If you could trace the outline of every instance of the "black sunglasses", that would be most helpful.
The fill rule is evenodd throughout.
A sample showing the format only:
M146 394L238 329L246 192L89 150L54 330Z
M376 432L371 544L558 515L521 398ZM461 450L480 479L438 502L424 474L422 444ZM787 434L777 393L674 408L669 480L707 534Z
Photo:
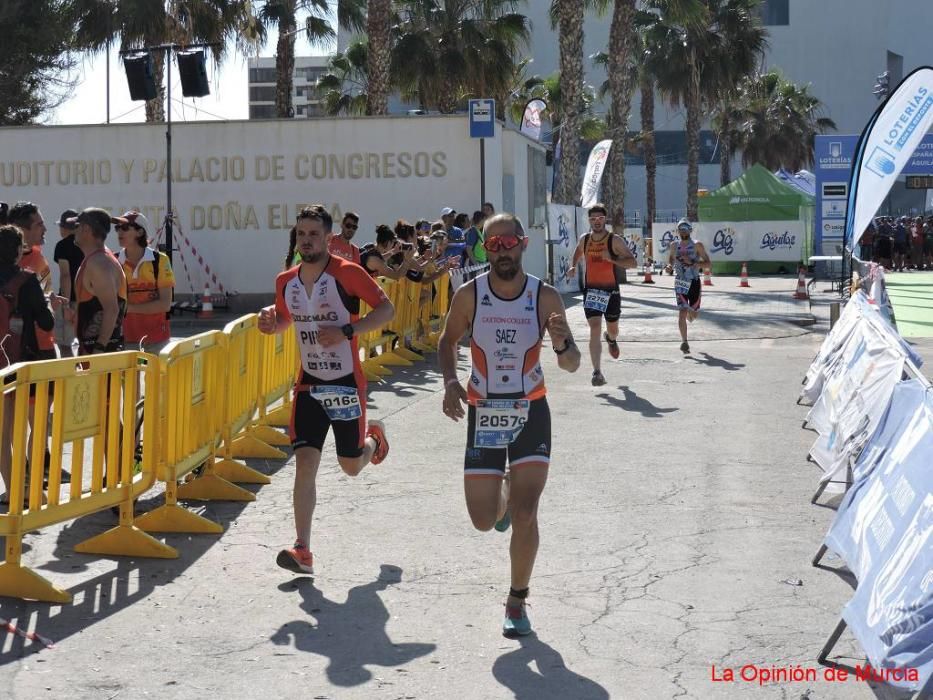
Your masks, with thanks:
M358 224L348 223L345 222L343 225L345 228L353 230L358 230L359 227Z

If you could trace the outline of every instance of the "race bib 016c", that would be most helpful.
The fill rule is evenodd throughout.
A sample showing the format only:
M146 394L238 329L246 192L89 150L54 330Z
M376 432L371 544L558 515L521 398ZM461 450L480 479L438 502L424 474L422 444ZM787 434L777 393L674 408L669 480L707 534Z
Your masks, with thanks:
M356 420L362 415L362 411L358 391L355 387L335 386L311 386L310 394L324 409L331 421L343 421Z
M476 402L475 413L474 447L497 448L506 447L514 441L524 427L528 417L530 401L526 399L481 399Z
M587 291L584 303L584 308L594 310L601 312L605 312L609 303L610 295L610 291L592 289Z

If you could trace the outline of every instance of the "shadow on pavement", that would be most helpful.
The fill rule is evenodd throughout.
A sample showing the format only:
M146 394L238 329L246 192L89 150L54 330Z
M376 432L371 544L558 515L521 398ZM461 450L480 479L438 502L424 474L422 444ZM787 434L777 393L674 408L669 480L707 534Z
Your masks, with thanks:
M320 655L330 659L326 671L328 680L335 685L343 687L357 686L370 681L374 676L365 666L397 667L435 651L437 645L420 643L392 643L385 628L390 616L378 593L401 581L402 570L398 567L382 564L378 578L374 582L354 587L350 590L345 603L337 603L326 599L310 577L299 577L278 587L286 593L297 589L302 599L299 606L309 617L283 624L270 640L277 645L292 645L299 651Z
M705 359L698 359L696 356L690 355L687 358L699 364L704 364L708 366L721 368L727 371L736 371L747 366L744 364L733 363L727 360L717 358L705 352L699 353Z
M620 386L619 389L623 394L622 398L608 393L602 393L595 395L603 399L607 405L614 406L626 411L637 412L647 418L661 418L663 414L675 412L679 408L660 408L656 406L648 400L639 396L627 386Z
M594 681L567 668L560 653L533 635L520 639L520 648L506 653L497 658L492 668L493 675L498 682L510 690L516 700L563 700L572 698L576 700L604 700L610 697L606 689ZM533 662L536 670L531 668Z
M179 559L136 559L129 557L112 557L115 568L67 589L73 596L73 603L61 606L39 602L0 597L0 617L16 621L16 626L23 630L32 630L57 643L146 599L156 588L170 584L203 556L223 535L163 534L154 535L179 551ZM73 573L85 571L108 556L76 554L73 549L76 544L102 532L116 523L116 519L107 509L66 523L57 535L52 559L36 567L36 572L58 583L55 576L47 573ZM221 524L225 533L250 502L197 502L193 510ZM0 644L0 667L42 650L45 645L9 633L8 649ZM248 460L250 466L271 476L285 465L286 461L268 460ZM30 551L28 540L43 535L27 534L23 552ZM152 505L161 505L163 493L152 496ZM261 488L244 485L260 494ZM146 508L137 508L137 516Z

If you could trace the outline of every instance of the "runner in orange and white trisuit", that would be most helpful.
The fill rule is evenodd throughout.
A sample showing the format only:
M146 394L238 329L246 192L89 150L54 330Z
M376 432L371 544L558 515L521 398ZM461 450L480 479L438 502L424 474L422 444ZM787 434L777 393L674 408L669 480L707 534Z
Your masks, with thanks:
M368 463L378 464L386 458L389 447L381 421L366 420L366 381L361 367L356 336L382 327L394 317L394 308L379 286L360 266L329 253L328 247L332 234L332 217L321 205L303 208L291 233L286 265L298 250L302 263L279 274L276 280L275 306L261 310L258 330L268 334L281 332L294 322L298 341L301 366L295 389L290 434L296 459L296 471L293 497L296 534L295 546L278 553L278 566L300 573L313 573L313 557L309 547L311 523L316 501L316 478L324 442L329 429L333 427L338 462L345 473L355 477ZM363 318L359 316L360 300L365 301L373 310Z
M579 367L580 356L567 323L559 292L522 270L522 257L527 241L516 218L509 214L498 214L487 220L484 229L490 271L461 286L454 295L437 351L445 383L443 412L455 422L467 415L467 438L464 479L467 508L474 526L480 530L513 528L510 546L511 566L511 588L508 595L503 631L506 636L528 635L532 630L524 606L538 545L537 506L547 478L551 449L550 415L539 357L544 329L548 330L560 368L573 373ZM470 330L471 338L472 373L465 390L456 375L458 341ZM507 461L511 470L507 481L503 481Z
M635 268L637 263L622 237L608 231L606 227L607 211L605 205L597 203L589 208L588 213L591 230L581 238L574 253L571 266L566 274L569 279L576 275L576 265L585 257L586 264L584 290L584 312L590 328L589 349L593 370L591 381L593 386L600 386L607 383L601 371L601 339L606 340L610 356L614 359L619 358L618 335L618 323L621 311L621 297L619 286L622 270ZM602 334L602 319L604 315L606 322L606 333Z

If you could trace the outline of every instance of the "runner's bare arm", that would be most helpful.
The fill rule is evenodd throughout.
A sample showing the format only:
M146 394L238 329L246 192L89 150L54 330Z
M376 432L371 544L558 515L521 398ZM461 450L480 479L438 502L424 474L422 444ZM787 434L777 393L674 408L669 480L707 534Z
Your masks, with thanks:
M573 373L579 368L581 358L580 350L574 344L568 346L567 342L573 343L573 337L567 321L564 306L559 293L552 287L548 285L543 285L540 297L541 312L546 320L545 325L552 342L552 347L558 350L567 349L557 355L558 365L561 369Z
M60 288L61 296L71 299L72 283L70 272L70 264L68 260L62 259L58 261L60 271Z
M457 377L458 342L470 328L473 311L475 282L470 281L460 287L454 295L438 345L438 357L445 385L445 392L442 411L455 422L465 415L463 407L467 400L467 394Z
M703 243L697 241L696 246L696 252L699 259L698 261L698 265L707 265L711 262L708 254Z
M623 269L633 269L637 267L637 263L629 248L621 237L614 235L610 239L610 243L612 250L616 255L616 259L609 259L613 264Z
M582 239L577 245L574 251L571 264L566 273L568 279L576 275L576 267L579 261L583 256L583 244Z
M146 314L166 313L171 309L172 301L172 286L165 286L156 288L157 298L147 302L127 305L127 312Z
M111 339L119 313L119 281L116 274L123 274L120 270L106 263L106 257L95 256L96 259L90 261L85 272L85 278L88 290L98 299L102 309L101 322L97 342L106 345Z

